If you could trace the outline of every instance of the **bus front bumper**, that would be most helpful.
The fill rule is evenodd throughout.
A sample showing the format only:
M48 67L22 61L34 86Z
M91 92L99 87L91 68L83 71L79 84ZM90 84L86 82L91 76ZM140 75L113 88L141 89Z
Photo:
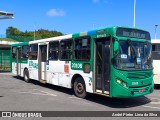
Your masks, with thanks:
M126 98L135 97L146 95L152 93L154 90L154 84L149 85L144 87L130 88L125 88L122 86L118 84L117 83L114 87L114 89L112 91L112 97L122 98Z

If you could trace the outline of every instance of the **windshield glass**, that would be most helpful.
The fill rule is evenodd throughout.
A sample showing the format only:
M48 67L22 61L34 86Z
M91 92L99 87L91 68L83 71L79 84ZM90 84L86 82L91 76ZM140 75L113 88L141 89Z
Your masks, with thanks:
M144 42L140 42L127 40L128 41L120 41L120 45L119 54L115 57L114 61L114 65L117 69L130 70L141 70L152 69L151 51L151 43Z

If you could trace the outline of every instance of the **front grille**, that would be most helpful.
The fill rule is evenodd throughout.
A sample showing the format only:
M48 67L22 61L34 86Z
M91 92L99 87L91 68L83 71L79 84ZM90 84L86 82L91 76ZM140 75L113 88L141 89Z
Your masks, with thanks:
M142 71L144 72L132 72L128 73L127 78L132 80L139 79L144 79L148 78L152 76L152 72L148 71L150 72L146 71Z
M136 86L132 86L128 88L133 88L131 89L135 90L138 88L146 87L147 86L151 86L151 84L147 84L149 85ZM136 89L134 89L134 88L135 88Z

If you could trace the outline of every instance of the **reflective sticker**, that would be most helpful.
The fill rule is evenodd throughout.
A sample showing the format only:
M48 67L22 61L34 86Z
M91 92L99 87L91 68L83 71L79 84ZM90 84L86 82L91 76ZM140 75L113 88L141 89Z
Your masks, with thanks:
M69 66L70 65L66 64L64 66L64 71L65 73L69 73Z
M142 64L142 68L143 70L146 69L146 65L144 64Z
M137 64L141 64L141 58L137 58L136 61L137 59Z
M121 58L126 59L127 59L127 55L125 54L121 54Z

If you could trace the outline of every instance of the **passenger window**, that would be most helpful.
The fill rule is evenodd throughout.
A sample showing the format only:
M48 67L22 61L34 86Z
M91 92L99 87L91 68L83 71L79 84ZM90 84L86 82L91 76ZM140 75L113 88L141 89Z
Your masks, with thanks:
M29 46L26 45L22 47L22 54L21 58L26 59L28 58Z
M38 50L38 44L31 44L30 46L29 59L32 60L37 60Z
M152 44L152 59L155 60L160 60L160 54L159 56L160 52L160 44Z
M16 53L17 49L18 48L14 47L12 49L12 58L16 58Z
M50 42L49 45L49 60L58 60L59 52L59 41L55 41L57 42Z
M74 44L74 59L77 60L89 60L90 58L90 38L88 37L86 38L79 38L75 39Z
M18 52L18 59L21 59L22 57L22 47L18 47L20 48L17 48Z
M71 60L72 52L72 40L64 40L60 42L60 59L63 60L69 60L67 61Z
M156 51L156 47L155 46L157 45L152 45L152 51Z

